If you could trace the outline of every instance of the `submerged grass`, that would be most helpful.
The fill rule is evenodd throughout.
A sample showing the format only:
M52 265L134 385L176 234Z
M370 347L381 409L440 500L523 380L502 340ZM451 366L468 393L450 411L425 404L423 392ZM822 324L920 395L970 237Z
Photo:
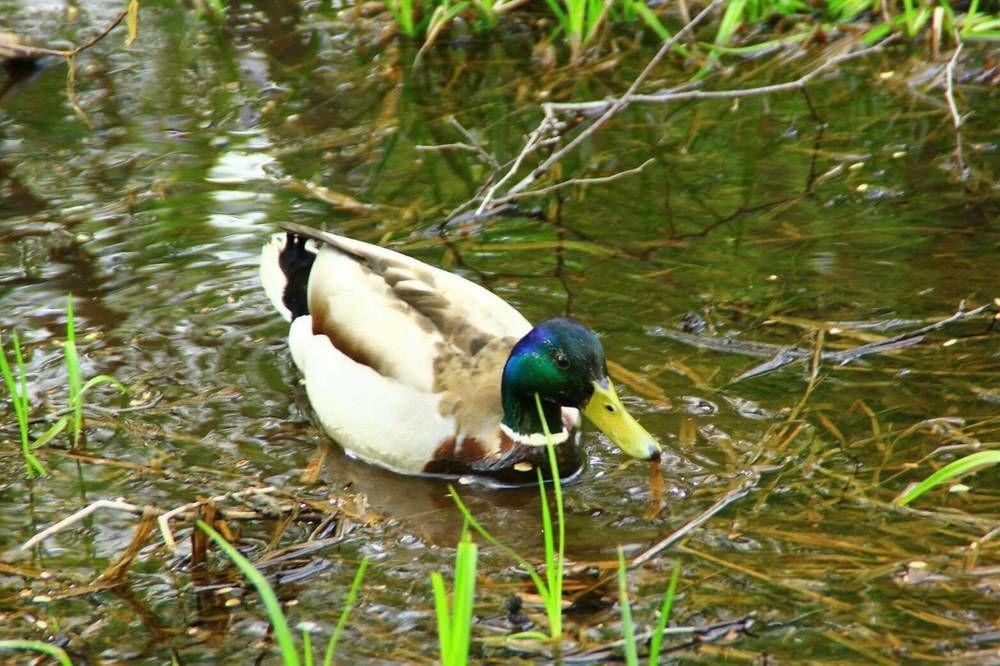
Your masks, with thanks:
M72 663L67 654L62 648L41 641L33 640L18 640L0 640L0 650L16 650L31 651L46 654L57 660L60 666L72 666Z
M303 663L307 666L312 666L313 660L311 641L306 631L303 636L303 659L300 660L291 631L276 594L268 581L247 558L237 551L235 547L204 521L199 520L195 523L220 548L255 587L263 603L274 630L275 639L281 652L283 664L287 666L298 666ZM325 651L323 665L330 666L334 663L334 656L337 643L346 623L351 609L355 602L368 562L366 557L361 563L344 602L344 606L335 629L329 640Z
M994 450L977 452L954 461L938 470L922 481L914 485L898 497L894 502L897 506L905 506L934 487L947 482L957 477L983 466L1000 464L1000 451Z

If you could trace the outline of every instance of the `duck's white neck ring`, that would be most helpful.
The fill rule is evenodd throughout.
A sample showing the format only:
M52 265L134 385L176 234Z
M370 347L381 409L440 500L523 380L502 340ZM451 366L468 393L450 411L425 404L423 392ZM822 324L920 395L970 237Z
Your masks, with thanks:
M519 444L530 446L547 446L547 438L544 432L534 433L521 433L515 431L502 422L500 425L501 431L509 437L513 441ZM569 438L569 432L565 427L562 431L549 435L553 444L560 444L564 442Z

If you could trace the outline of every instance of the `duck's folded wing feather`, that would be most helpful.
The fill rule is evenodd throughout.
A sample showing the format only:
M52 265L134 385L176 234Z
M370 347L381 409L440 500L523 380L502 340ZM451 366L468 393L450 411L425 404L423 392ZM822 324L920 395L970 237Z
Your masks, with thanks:
M421 390L432 390L434 386L434 362L440 356L456 353L473 354L495 338L521 338L532 326L518 311L490 291L461 277L385 248L292 224L285 224L287 230L316 240L325 245L317 257L309 282L309 307L314 319L314 330L326 333L337 347L349 356L389 376Z

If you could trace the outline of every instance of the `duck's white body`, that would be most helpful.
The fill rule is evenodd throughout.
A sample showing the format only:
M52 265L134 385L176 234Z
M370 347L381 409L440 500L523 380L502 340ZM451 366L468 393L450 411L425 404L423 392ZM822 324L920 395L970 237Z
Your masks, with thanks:
M365 460L402 473L428 473L453 469L452 462L466 463L473 468L516 463L515 450L542 443L513 441L501 427L500 385L504 363L515 342L532 329L527 319L495 294L460 277L385 248L289 224L285 226L299 237L301 246L289 248L289 235L276 234L262 250L260 272L265 291L276 309L291 323L288 340L293 360L304 376L308 397L325 431L349 452ZM288 264L298 256L313 264L302 271L307 277L303 297L309 314L290 310ZM579 411L564 407L562 441L578 435Z

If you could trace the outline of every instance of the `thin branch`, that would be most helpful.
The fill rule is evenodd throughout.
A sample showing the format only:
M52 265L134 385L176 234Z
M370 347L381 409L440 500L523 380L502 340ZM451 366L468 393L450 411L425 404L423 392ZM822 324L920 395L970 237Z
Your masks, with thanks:
M508 194L515 194L524 190L553 165L585 140L630 103L630 99L659 63L670 51L678 41L700 23L718 6L722 4L722 0L712 0L698 15L662 44L658 51L634 80L623 96L612 102L609 108L586 129L567 144L551 155L511 189ZM550 117L550 106L544 105L546 118ZM483 203L488 205L488 199Z
M157 520L165 544L172 551L177 551L177 545L169 526L169 521L177 515L193 510L210 503L219 502L239 497L266 494L276 491L274 485L258 488L252 488L247 490L231 492L182 505L161 514Z
M800 89L824 72L839 64L882 51L886 45L895 40L898 36L894 35L868 48L842 54L828 59L814 69L795 80L782 83L743 89L711 91L696 90L692 91L681 91L671 90L650 94L632 94L613 100L573 103L547 103L545 107L555 112L569 112L599 109L609 104L624 101L628 103L671 103L681 101L713 99L729 99L772 94Z
M956 158L958 165L960 171L964 171L964 163L961 130L962 120L958 110L954 95L954 72L956 64L963 47L963 43L960 39L956 29L954 36L957 43L957 46L945 70L946 80L945 97L947 101L956 135Z
M571 186L608 183L643 171L646 167L655 162L655 158L651 158L636 167L601 177L577 178L564 181L539 189L512 193L494 200L494 206L504 204L517 199L536 196L542 196Z
M194 510L206 504L230 499L271 493L275 491L275 486L266 486L227 493L185 504L165 512L153 506L142 506L119 500L98 500L77 511L40 532L21 545L20 550L27 550L56 534L86 518L101 509L111 509L139 515L156 515L165 544L173 551L178 547L168 524L171 519ZM246 517L256 517L257 513Z
M681 527L633 559L628 566L629 569L639 567L655 557L661 552L683 538L734 502L746 496L756 483L752 482L729 492L710 507Z
M414 146L414 149L421 152L432 152L450 150L459 150L468 152L479 153L480 149L477 147L469 144L455 142L457 143L437 144L418 144Z
M813 69L792 81L744 89L707 91L691 89L696 83L655 93L641 94L635 93L659 62L680 38L700 23L721 0L714 0L670 39L665 42L622 96L603 100L583 102L547 103L542 105L543 117L505 173L484 191L479 192L469 201L455 209L449 216L449 220L479 202L476 211L477 216L486 214L495 206L518 198L550 192L573 183L568 181L537 190L527 189L561 159L591 137L615 115L632 103L661 104L685 101L717 99L734 99L800 90L822 74L845 62L878 53L899 36L893 35L873 46L829 57ZM558 116L572 112L600 112L599 116L588 126L535 167L503 195L502 190L523 166L526 158L540 148L561 141L564 125Z
M20 57L31 58L35 58L47 55L62 57L67 59L72 58L95 45L105 37L125 19L128 10L126 9L120 12L112 22L107 25L104 30L91 39L79 46L69 50L51 49L20 44L17 45L17 52Z
M86 518L100 509L111 509L139 515L143 514L145 507L118 500L98 500L38 533L23 544L19 549L25 551L72 525Z
M459 122L455 116L450 115L447 120L466 140L469 145L473 146L475 150L484 161L492 166L495 170L499 170L500 166L494 156L487 151L473 134Z

